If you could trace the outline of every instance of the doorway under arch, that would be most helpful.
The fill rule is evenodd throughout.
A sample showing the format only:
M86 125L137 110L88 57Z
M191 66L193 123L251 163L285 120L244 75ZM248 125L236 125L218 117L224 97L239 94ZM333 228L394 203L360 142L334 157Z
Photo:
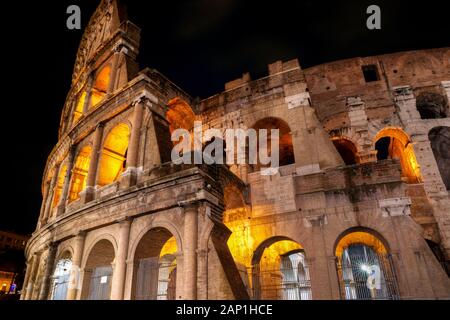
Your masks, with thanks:
M304 249L300 244L286 237L274 237L266 240L258 246L254 253L252 261L252 295L254 300L312 300L311 284L309 269Z
M132 299L139 300L176 300L176 294L177 260L176 262L177 246L176 240L171 232L161 227L150 230L141 238L134 254L134 264L132 294Z
M103 239L96 243L90 252L85 265L81 299L84 300L109 300L111 295L111 287L113 272L112 264L113 264L115 257L115 250L112 244L109 240Z
M335 252L341 293L341 297L346 300L375 300L398 299L398 294L397 283L393 266L386 242L376 232L366 229L352 229L345 232L339 237L335 247Z

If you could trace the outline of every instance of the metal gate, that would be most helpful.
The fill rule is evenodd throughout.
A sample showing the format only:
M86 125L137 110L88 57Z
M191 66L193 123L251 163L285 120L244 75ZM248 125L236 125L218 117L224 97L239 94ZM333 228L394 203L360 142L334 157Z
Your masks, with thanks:
M252 274L252 287L253 299L260 300L311 300L312 296L309 269L302 253L294 253L285 256L281 256L279 268L267 269L262 270L259 264L254 266Z
M54 283L52 297L53 300L66 300L67 296L69 282L70 274L66 274L57 277L54 279Z
M66 300L67 297L68 287L70 280L70 274L72 266L72 263L70 259L63 259L58 262L53 276L53 282L51 300Z
M136 300L171 300L176 298L176 261L167 261L158 257L152 257L139 260L137 274L135 297Z
M101 267L94 268L91 275L88 300L110 300L111 285L112 275L113 271L111 266L105 266Z
M353 245L344 250L342 257L337 259L337 268L342 299L351 300L391 300L399 298L396 278L392 262L390 255L377 253L372 249L364 245Z

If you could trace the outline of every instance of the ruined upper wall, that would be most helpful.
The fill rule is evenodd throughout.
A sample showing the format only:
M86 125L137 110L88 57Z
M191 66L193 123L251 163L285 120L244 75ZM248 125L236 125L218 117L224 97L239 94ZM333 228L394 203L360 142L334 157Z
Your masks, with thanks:
M268 76L252 81L248 73L244 73L242 77L226 83L225 86L225 91L203 100L199 103L198 110L201 112L210 113L216 111L219 107L224 107L222 113L227 113L235 111L243 106L241 104L254 104L261 103L270 98L278 94L283 94L286 96L290 96L298 92L306 92L306 84L303 72L297 59L284 62L278 61L268 66Z
M280 95L285 97L303 94L311 99L311 105L315 110L318 118L327 129L350 126L348 115L349 108L356 99L364 104L368 119L381 119L391 116L395 111L394 104L393 91L396 87L405 86L410 86L416 95L424 91L433 92L445 95L442 91L442 81L450 81L450 48L435 49L404 52L361 58L360 57L327 63L302 70L297 59L291 60L286 62L278 61L268 66L268 76L252 81L249 73L244 73L242 77L226 83L224 92L215 95L201 101L197 109L208 118L212 119L248 106L263 103L269 99L273 99Z
M305 69L304 72L313 105L320 120L325 122L332 121L331 117L346 112L349 106L349 98L358 97L364 102L369 119L387 116L392 112L393 101L392 94L393 88L401 86L410 86L417 95L422 90L438 92L442 81L448 81L450 77L450 48L437 49L403 52L363 58L355 58L328 63ZM341 125L348 125L347 120L344 116L339 120ZM338 123L330 124L330 127L338 126ZM364 71L369 78L365 79Z

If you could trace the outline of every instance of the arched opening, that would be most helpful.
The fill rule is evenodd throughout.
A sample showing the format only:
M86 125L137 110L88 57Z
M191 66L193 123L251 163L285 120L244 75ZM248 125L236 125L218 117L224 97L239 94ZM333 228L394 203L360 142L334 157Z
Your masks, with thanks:
M184 129L190 132L193 130L196 116L189 104L180 98L176 98L172 99L168 102L168 109L166 113L166 118L169 123L169 128L171 134L177 129Z
M398 128L387 128L380 131L375 138L375 148L377 151L377 160L394 159L399 159L402 172L402 177L409 183L420 183L422 180L419 166L415 155L413 146L407 134L402 130Z
M422 120L423 119L436 119L443 118L447 117L448 109L448 105L447 101L445 97L437 93L427 92L423 92L417 96L416 101L416 106Z
M75 106L75 108L73 112L73 117L72 124L75 124L81 117L83 115L85 102L86 100L86 93L84 90L79 96Z
M72 267L71 253L65 252L60 258L57 262L53 275L52 280L51 300L66 300Z
M344 233L337 241L335 252L342 299L350 300L397 299L398 299L398 290L394 271L388 249L380 237L370 230L360 229L355 229Z
M450 127L438 127L432 129L429 133L429 138L433 152L435 158L443 181L445 185L447 190L450 190Z
M71 186L69 196L69 202L72 202L80 198L80 192L84 190L86 186L86 182L90 163L91 151L91 146L84 146L78 154L72 173L71 182Z
M171 233L166 229L162 228L155 228L146 233L139 242L134 255L134 265L132 295L132 299L139 300L174 300L176 297L176 287L177 265L176 259L177 249L177 244L175 239Z
M90 107L94 107L100 102L103 100L107 93L110 81L111 68L108 64L107 66L103 67L97 75L94 81L91 93L91 102Z
M263 242L255 251L252 261L252 290L254 299L269 300L308 300L312 299L310 276L305 253L301 245L285 237L274 237Z
M58 205L60 201L65 179L67 172L67 164L65 163L63 164L62 164L59 170L58 175L57 181L55 186L52 204L52 208L54 208Z
M295 160L293 145L292 135L291 130L288 124L284 121L280 119L272 117L268 117L260 120L256 122L252 128L256 130L256 134L258 139L258 146L257 150L260 151L263 147L259 144L261 131L259 130L266 129L267 131L267 150L261 150L265 151L267 156L271 157L271 144L272 140L271 135L271 129L279 129L279 166L284 166L296 163ZM264 165L259 162L260 158L258 155L258 164L250 164L250 168L252 172L258 171L269 166L270 165ZM245 146L249 147L248 142ZM247 157L248 160L251 157Z
M98 179L97 184L101 186L107 185L118 180L126 168L126 156L129 142L130 132L129 126L125 124L120 124L113 128L106 138L103 147L99 167Z
M81 300L109 300L111 293L111 285L113 273L112 263L114 262L115 256L115 251L111 242L104 239L96 243L90 252L84 269L84 274Z
M336 149L342 158L346 166L347 165L353 165L358 163L357 154L357 149L354 143L348 139L344 138L336 137L332 139L333 143Z

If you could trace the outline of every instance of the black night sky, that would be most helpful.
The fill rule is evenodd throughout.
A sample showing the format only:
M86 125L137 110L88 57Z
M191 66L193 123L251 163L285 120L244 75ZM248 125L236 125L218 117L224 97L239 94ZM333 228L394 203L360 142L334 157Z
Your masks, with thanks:
M282 59L298 58L303 68L339 59L409 50L450 46L450 28L446 1L374 0L339 0L327 2L315 0L276 1L222 0L151 1L147 0L127 0L129 19L143 29L139 61L142 67L156 68L194 97L204 98L223 90L224 83L238 77L248 70L254 80L267 74L267 64ZM82 30L69 31L66 27L66 8L73 3L81 6L84 29L99 0L59 0L55 1L16 1L11 4L2 3L2 107L5 112L2 119L3 204L1 212L0 229L26 233L33 233L38 218L41 202L40 185L46 159L56 142L61 111L70 85L71 75ZM382 12L382 30L371 31L366 28L366 8L371 4L380 5Z

